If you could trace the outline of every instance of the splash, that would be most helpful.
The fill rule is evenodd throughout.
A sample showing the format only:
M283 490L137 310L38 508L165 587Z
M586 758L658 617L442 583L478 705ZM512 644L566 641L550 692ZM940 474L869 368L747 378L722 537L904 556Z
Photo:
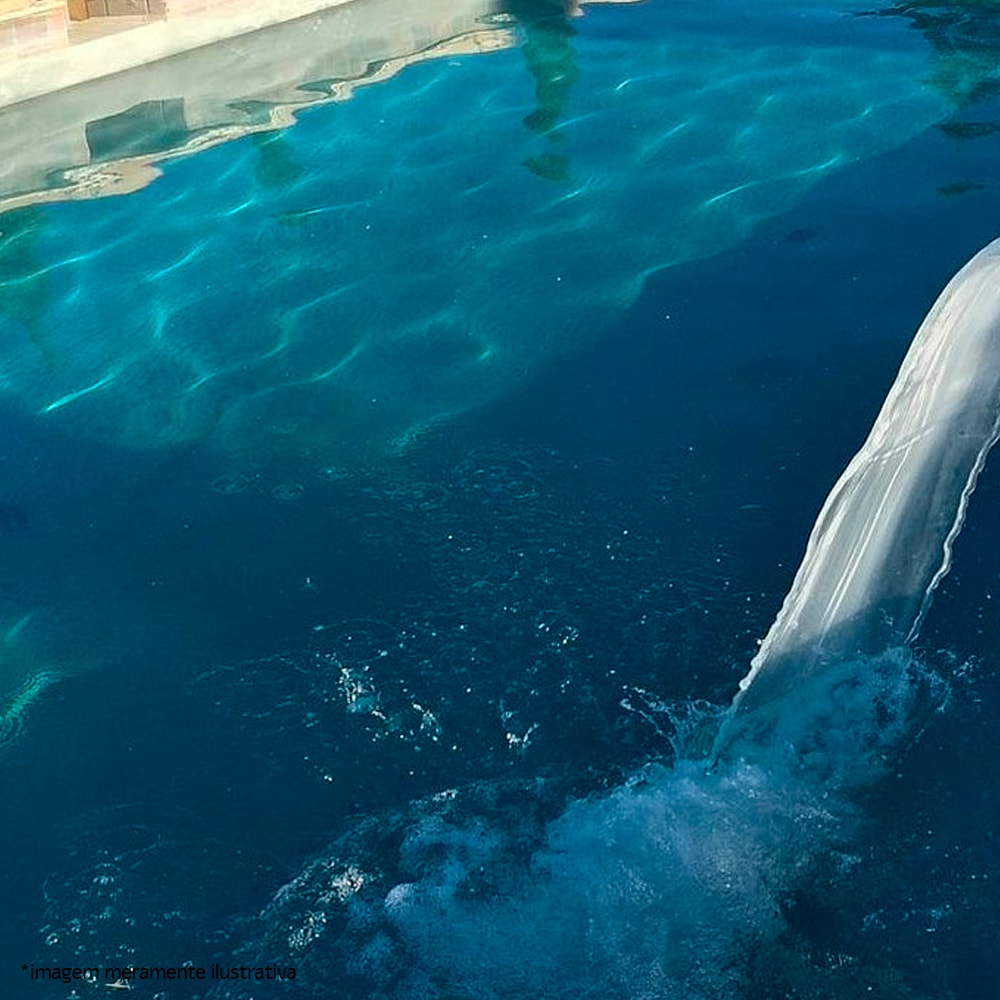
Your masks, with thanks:
M557 1000L585 996L666 1000L718 1000L752 996L752 953L780 966L797 953L787 942L802 932L789 900L824 883L824 868L848 874L863 818L849 794L882 776L927 680L911 658L894 653L855 662L827 675L815 698L793 706L778 739L708 772L702 759L648 764L610 792L579 798L540 784L488 783L442 793L345 836L283 888L258 918L259 935L247 944L243 958L278 955L296 964L307 996L322 996L323 984L335 981L345 997L495 1000L535 995ZM813 990L795 996L851 995L873 970L820 968L811 968Z

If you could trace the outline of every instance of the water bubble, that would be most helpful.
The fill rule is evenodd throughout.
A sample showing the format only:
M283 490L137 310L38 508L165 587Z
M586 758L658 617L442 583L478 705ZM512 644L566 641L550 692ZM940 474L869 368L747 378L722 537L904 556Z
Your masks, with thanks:
M278 484L271 491L272 496L277 500L285 502L297 500L304 494L304 486L298 482L289 481Z
M320 479L330 482L339 482L350 478L351 474L347 468L340 466L333 465L326 466L318 470L317 475Z
M211 485L211 489L215 492L222 495L232 495L244 493L249 484L249 479L245 475L239 474L234 475L223 475L216 478Z

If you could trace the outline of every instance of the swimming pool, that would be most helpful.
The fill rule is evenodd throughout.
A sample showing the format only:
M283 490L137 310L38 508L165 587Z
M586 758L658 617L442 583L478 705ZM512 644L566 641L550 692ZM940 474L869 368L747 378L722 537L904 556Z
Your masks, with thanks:
M905 737L876 743L886 773L846 792L819 792L750 766L711 786L697 755L785 594L823 496L866 434L915 328L948 277L997 231L995 78L989 19L967 7L846 12L826 2L589 6L580 19L551 4L507 4L444 33L480 41L394 62L385 49L270 93L233 92L196 125L194 98L145 91L130 114L111 108L87 129L88 163L17 174L16 195L43 194L0 217L0 578L5 801L4 935L23 996L63 997L88 987L29 976L20 967L200 967L205 981L157 983L161 996L801 996L987 997L995 976L990 707L995 701L995 475L986 475L919 652L924 681ZM65 201L91 178L142 175L128 195ZM295 967L295 981L238 982L220 970ZM393 6L380 2L364 22L376 39Z

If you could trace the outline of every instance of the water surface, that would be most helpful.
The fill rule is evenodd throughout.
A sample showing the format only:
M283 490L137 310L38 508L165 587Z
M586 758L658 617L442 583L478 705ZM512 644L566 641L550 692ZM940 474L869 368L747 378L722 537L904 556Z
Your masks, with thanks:
M882 763L827 802L772 761L752 762L719 792L690 761L671 770L680 733L693 745L731 695L786 592L823 497L866 435L916 327L948 277L997 231L996 134L987 27L925 13L859 17L822 3L722 8L654 4L590 9L578 20L542 5L508 10L519 46L415 64L345 100L301 112L296 123L162 162L163 176L128 197L29 207L0 217L0 544L2 772L8 809L2 870L5 959L15 978L22 964L296 964L301 978L272 995L415 996L794 996L987 997L995 975L990 708L995 701L996 478L988 469L918 653L925 700L891 702L891 664L873 672L890 721L855 703L845 751L870 764L869 725ZM250 997L237 983L165 988L161 996ZM25 981L24 996L65 998L72 987ZM545 959L523 958L525 938L545 942Z

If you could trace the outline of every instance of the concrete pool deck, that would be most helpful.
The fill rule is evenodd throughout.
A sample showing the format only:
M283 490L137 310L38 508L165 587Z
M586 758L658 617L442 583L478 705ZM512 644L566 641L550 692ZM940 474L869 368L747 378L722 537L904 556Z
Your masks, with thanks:
M30 7L0 16L0 108L5 106L135 68L197 48L259 30L346 3L352 0L165 0L159 13L142 13L135 15L99 16L77 21L69 20L64 0L37 0ZM24 27L20 34L13 29L5 36L2 31L5 23L12 26L15 16Z
M300 108L349 98L357 87L377 84L416 62L494 51L518 44L514 21L499 0L302 0L141 0L148 6L165 3L166 15L103 16L69 24L70 42L57 48L13 53L0 49L0 213L34 204L124 194L146 185L160 173L157 163L243 136L291 125ZM88 3L136 3L140 0L84 0ZM176 2L187 4L187 14L177 14ZM629 3L637 0L596 0L607 3ZM580 12L569 2L567 16ZM195 12L194 3L213 6Z
M348 99L356 87L376 84L415 62L509 47L515 41L508 27L488 21L494 0L424 0L418 7L403 0L351 0L299 18L175 54L126 71L104 75L0 109L0 212L39 203L127 193L145 185L158 174L156 163L249 134L291 125L298 110L315 104Z
M199 48L360 0L0 0L0 108L135 68ZM502 0L485 0L481 5L487 13L503 11ZM567 0L567 14L579 14L579 0ZM605 3L630 3L638 0L593 0Z

